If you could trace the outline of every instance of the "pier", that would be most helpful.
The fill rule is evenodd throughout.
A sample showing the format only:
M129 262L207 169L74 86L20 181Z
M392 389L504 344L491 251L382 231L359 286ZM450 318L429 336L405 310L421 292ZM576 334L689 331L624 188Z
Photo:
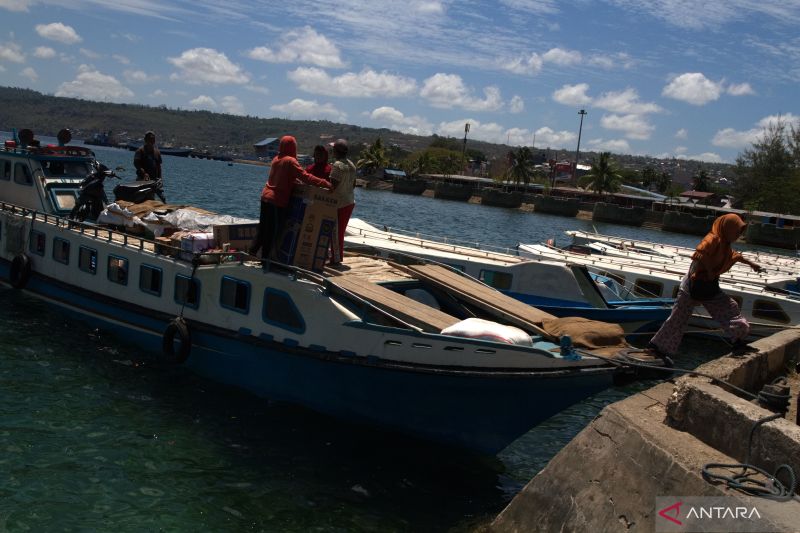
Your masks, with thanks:
M681 531L690 529L670 529L665 514L659 504L699 497L722 497L729 505L757 509L761 517L759 531L797 531L800 502L796 497L788 501L778 501L752 496L705 479L702 473L713 463L729 465L748 463L772 475L784 464L800 473L800 428L797 424L797 401L800 385L796 369L800 356L800 330L788 329L752 343L756 352L743 356L726 356L707 363L695 370L707 376L689 375L665 382L608 406L534 477L489 526L490 531ZM757 394L779 376L786 376L790 402L789 412L764 423L774 412L751 400L746 393ZM784 484L792 483L785 467L776 477ZM740 468L728 468L726 475L737 474Z

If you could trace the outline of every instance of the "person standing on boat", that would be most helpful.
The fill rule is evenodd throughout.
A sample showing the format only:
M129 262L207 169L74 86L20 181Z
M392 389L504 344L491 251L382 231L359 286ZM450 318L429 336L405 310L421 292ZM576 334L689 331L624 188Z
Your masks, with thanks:
M330 179L339 204L337 220L338 238L338 254L334 249L332 264L341 264L344 248L344 240L346 228L355 206L354 201L354 189L356 177L356 168L352 161L347 158L349 148L346 140L338 139L333 146L334 163L330 172Z
M332 168L328 161L329 158L327 149L321 145L316 145L313 153L314 163L306 167L306 171L319 178L325 179L329 179Z
M162 167L162 160L160 152L156 145L156 138L153 131L146 131L144 138L144 144L135 151L134 158L134 165L138 179L146 181L156 180L156 193L164 204L167 202L163 193L163 185L161 169Z
M684 333L685 328L695 306L702 303L713 319L721 325L737 350L745 346L743 339L749 334L750 326L746 319L742 316L738 305L734 299L722 292L719 286L719 276L728 271L737 262L742 262L748 265L756 272L761 272L761 267L732 249L730 245L738 239L746 227L746 223L737 214L727 214L717 218L714 222L711 230L696 248L688 271L680 285L677 297L670 316L655 335L647 347L658 355L664 357L676 354Z
M279 154L272 160L268 180L261 193L260 212L259 223L256 235L249 250L250 255L256 255L260 249L262 258L269 259L277 238L277 233L284 225L287 215L287 208L291 194L297 180L331 190L331 185L329 181L317 177L303 169L297 160L297 145L295 137L286 135L282 137L279 144Z

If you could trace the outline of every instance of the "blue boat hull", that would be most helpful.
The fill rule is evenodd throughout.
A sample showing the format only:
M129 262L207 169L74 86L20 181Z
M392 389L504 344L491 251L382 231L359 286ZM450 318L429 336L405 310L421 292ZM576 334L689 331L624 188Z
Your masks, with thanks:
M476 371L401 365L372 357L360 357L327 351L324 347L306 348L197 323L190 323L192 349L186 364L195 372L210 379L242 388L262 397L294 403L347 420L374 424L423 438L467 448L494 455L534 426L575 403L612 385L614 373L607 368L552 372ZM162 333L171 317L81 290L34 273L25 289L86 321L157 354L162 350ZM0 274L8 280L8 262L2 262ZM353 339L358 338L358 326L353 326Z

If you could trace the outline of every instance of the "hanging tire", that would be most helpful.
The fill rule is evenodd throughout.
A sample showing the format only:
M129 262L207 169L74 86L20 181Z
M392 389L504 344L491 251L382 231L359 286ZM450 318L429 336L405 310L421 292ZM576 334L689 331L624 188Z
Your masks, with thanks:
M179 316L170 321L163 335L163 340L162 349L165 359L169 362L175 364L181 364L187 360L191 349L191 338L189 329L184 319ZM176 350L176 342L179 344Z
M11 263L9 277L11 286L16 289L21 289L25 287L30 277L32 270L30 260L26 254L20 254L15 256Z

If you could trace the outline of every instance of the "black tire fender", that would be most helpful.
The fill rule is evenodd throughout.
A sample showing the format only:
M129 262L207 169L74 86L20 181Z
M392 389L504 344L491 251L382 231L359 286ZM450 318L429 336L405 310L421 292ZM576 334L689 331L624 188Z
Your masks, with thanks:
M26 286L32 271L30 260L26 254L19 254L13 258L10 268L9 279L12 287L16 289L22 289Z
M170 321L165 330L163 336L162 350L166 360L175 364L180 364L186 361L190 355L191 347L191 337L189 328L185 321L182 317L176 317ZM176 350L175 343L176 339L180 344Z

